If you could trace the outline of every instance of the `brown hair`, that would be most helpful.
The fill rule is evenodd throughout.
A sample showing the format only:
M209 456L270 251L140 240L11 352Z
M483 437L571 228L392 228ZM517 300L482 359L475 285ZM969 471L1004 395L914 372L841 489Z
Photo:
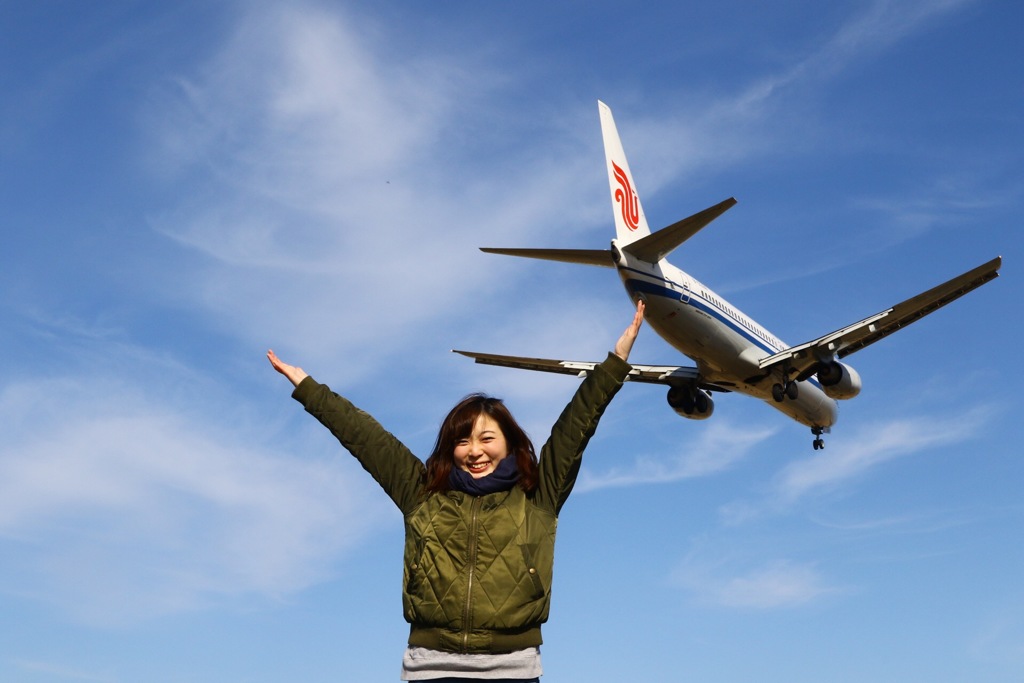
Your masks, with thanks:
M486 414L496 422L504 435L509 452L508 457L515 457L519 473L518 486L528 493L537 488L539 475L538 460L532 442L526 433L519 425L501 400L481 393L474 393L465 397L452 409L442 423L432 452L426 462L426 490L431 493L440 493L450 490L449 478L454 462L454 452L456 443L470 435L476 420L480 414Z

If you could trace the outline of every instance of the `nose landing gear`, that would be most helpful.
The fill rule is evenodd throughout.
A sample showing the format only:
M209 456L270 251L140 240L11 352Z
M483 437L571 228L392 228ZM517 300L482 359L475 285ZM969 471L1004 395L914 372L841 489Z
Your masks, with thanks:
M814 450L819 450L824 449L825 445L823 440L821 436L824 431L822 427L812 427L812 434L816 437L813 441L813 446Z

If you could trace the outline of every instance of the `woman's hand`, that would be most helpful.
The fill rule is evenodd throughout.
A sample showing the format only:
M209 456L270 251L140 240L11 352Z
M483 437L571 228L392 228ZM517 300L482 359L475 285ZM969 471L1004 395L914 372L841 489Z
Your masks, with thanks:
M274 369L289 379L294 386L298 386L299 383L309 375L299 367L287 364L279 359L272 349L267 352L267 357Z
M623 333L617 342L614 349L614 353L623 360L627 361L634 342L637 336L643 320L645 308L645 304L643 300L637 300L637 308L633 320Z

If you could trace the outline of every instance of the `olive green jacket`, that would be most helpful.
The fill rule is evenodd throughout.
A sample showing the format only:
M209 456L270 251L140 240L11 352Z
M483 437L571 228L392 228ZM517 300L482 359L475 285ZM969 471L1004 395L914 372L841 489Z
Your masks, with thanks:
M539 485L529 494L518 488L479 497L457 491L429 494L424 493L425 464L370 416L310 377L300 382L292 396L336 436L390 496L405 516L405 534L403 607L406 620L412 625L409 645L463 653L499 653L541 645L540 625L548 620L557 516L574 485L584 450L605 409L631 368L614 353L587 376L556 422L539 455Z

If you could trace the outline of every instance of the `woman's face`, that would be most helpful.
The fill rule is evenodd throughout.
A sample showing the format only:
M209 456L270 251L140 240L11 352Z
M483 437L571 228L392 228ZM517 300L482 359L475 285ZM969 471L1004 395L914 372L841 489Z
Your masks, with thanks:
M480 478L491 474L497 466L508 454L508 449L504 435L497 422L485 413L480 413L474 422L471 434L467 437L456 442L454 453L454 460L457 467L467 472L474 478Z

